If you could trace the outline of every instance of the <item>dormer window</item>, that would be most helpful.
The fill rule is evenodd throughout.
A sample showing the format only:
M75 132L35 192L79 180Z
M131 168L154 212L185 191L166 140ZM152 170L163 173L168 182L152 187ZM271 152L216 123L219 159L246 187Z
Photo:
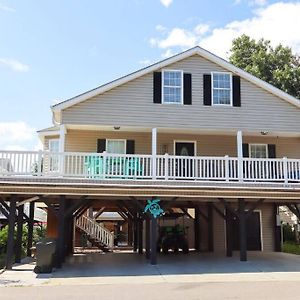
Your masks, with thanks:
M221 105L232 106L232 75L231 73L217 72L213 72L212 75L212 104L215 105Z
M162 103L167 104L183 104L183 72L179 70L164 70L162 73Z

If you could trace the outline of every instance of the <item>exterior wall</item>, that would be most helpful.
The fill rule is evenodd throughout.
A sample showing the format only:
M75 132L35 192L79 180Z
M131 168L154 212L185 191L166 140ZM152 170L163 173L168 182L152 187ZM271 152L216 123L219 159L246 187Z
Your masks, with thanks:
M274 243L275 245L274 236L274 224L273 207L271 203L266 203L257 208L256 211L260 211L261 217L261 225L262 247L262 251L266 252L270 252L274 251ZM213 219L214 221L213 225L214 227L214 253L226 253L226 226L223 218L214 211ZM207 231L203 232L206 242L207 236ZM207 242L204 243L204 249L207 250ZM222 205L218 206L221 211L223 211Z
M54 139L59 139L59 136L48 136L50 137L45 137L43 145L44 150L49 150L49 140Z
M62 124L80 124L133 126L167 128L189 128L205 130L246 130L250 132L259 132L263 130L271 132L300 132L300 109L295 106L255 85L241 78L241 107L203 106L203 75L215 71L227 71L214 63L196 55L170 65L168 69L178 69L192 74L192 105L169 105L153 104L153 74L148 74L134 80L62 111Z
M263 251L268 252L274 251L275 243L274 230L275 222L273 212L273 208L272 204L264 204L261 209L262 229L263 249Z
M93 153L97 151L97 139L115 139L131 139L135 140L135 154L151 154L151 132L129 132L113 131L115 132L100 131L68 130L65 142L65 151L70 152L89 152ZM178 134L157 133L158 154L165 154L163 150L166 149L169 154L174 154L174 141L196 141L197 155L202 156L222 156L226 155L233 156L237 156L236 143L236 136L204 135ZM285 156L291 158L300 158L300 138L289 138L260 136L243 136L243 143L257 143L276 144L276 154L279 159ZM45 149L48 150L48 140L46 137L45 142Z

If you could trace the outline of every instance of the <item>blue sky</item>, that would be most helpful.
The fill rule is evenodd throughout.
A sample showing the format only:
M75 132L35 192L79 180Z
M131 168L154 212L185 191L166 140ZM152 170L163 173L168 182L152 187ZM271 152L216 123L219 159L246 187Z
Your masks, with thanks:
M52 125L49 106L56 102L73 96L149 64L198 44L217 54L226 58L232 39L245 32L255 38L263 37L270 39L276 44L280 42L293 48L296 53L300 51L300 17L300 1L238 0L219 1L175 0L116 0L104 1L88 0L41 1L35 0L0 0L0 96L1 108L0 131L0 149L36 149L38 145L35 131Z

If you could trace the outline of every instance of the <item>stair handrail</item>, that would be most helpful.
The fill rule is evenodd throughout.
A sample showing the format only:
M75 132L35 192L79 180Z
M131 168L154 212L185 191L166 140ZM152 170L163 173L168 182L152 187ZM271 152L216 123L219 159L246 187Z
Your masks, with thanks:
M76 219L76 226L77 226L82 230L95 239L104 245L110 248L113 248L114 244L114 234L111 232L101 224L100 224L95 220L84 215L83 215Z

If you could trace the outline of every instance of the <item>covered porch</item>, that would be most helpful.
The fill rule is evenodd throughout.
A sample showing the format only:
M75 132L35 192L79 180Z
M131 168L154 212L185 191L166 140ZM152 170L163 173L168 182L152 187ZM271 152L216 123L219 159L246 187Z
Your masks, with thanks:
M278 185L296 184L300 182L300 158L299 154L300 138L296 135L291 136L283 132L239 132L202 131L177 129L121 127L83 127L71 125L61 125L58 131L44 132L40 133L45 149L44 151L0 151L0 178L17 178L22 181L25 177L48 179L56 178L65 179L79 179L83 181L110 180L123 181L125 185L130 181L144 182L149 181L154 184L173 184L181 181L205 183L241 183L269 184L278 183Z

